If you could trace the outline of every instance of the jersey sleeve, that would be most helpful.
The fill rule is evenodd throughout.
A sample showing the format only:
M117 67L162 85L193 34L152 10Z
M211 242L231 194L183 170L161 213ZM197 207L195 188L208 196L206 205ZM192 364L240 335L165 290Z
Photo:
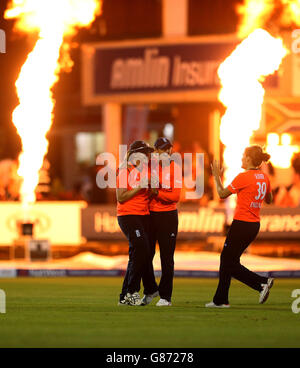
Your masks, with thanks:
M247 180L246 176L242 173L238 175L237 175L230 185L227 187L231 193L237 193L242 189L249 185L249 183Z

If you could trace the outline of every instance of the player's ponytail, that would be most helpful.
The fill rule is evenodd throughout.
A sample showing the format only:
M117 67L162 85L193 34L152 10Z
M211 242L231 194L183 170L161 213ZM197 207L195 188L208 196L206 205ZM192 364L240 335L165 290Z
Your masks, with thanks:
M263 151L262 147L258 145L253 145L248 147L247 147L245 151L246 156L250 157L254 166L257 167L259 167L262 163L263 162L268 162L271 156L268 153L264 152Z
M269 160L271 156L267 153L263 152L261 158L262 156L262 161L266 162L269 161Z

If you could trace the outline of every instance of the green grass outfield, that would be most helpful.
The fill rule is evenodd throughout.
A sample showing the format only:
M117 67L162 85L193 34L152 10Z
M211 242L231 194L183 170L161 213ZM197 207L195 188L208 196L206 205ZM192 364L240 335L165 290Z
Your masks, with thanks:
M217 279L174 279L173 307L156 307L154 303L145 307L117 306L118 296L122 282L122 278L72 278L32 278L0 279L0 288L6 292L6 314L0 314L0 347L108 347L112 348L125 347L138 348L142 347L163 348L236 347L300 347L300 315L292 312L291 305L294 300L291 296L292 290L300 288L300 279L276 279L268 301L263 305L258 305L258 293L233 280L230 292L231 309L206 309L203 305L211 300L217 284Z

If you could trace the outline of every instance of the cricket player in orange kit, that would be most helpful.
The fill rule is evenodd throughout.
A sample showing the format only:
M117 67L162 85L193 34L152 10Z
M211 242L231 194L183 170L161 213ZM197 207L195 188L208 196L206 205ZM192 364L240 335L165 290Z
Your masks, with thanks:
M219 283L214 297L212 302L206 304L206 307L213 308L229 308L229 303L228 296L231 279L233 277L259 292L259 304L264 303L268 298L270 289L273 284L273 279L269 278L263 277L249 270L240 264L240 258L245 249L254 241L259 231L260 225L260 209L264 200L268 204L272 202L272 193L269 178L260 168L263 161L269 161L270 155L263 152L262 148L256 144L245 149L242 161L242 168L246 170L237 176L227 188L224 188L220 178L221 172L218 161L214 161L212 165L212 171L220 198L224 199L233 194L237 194L237 203L233 221L228 232L221 255L219 275Z
M117 216L119 225L122 231L128 240L129 246L129 259L127 268L123 283L119 301L119 305L128 305L137 306L141 305L141 301L139 293L141 279L143 279L144 289L144 293L148 294L152 294L156 292L158 288L155 279L151 256L151 251L149 241L149 234L150 218L149 214L148 171L148 157L153 150L150 146L143 141L135 141L131 145L127 155L127 159L117 173L117 187L116 191L117 201ZM134 155L140 155L136 161ZM143 180L147 182L143 186ZM143 161L146 159L147 164Z
M151 188L152 196L149 207L150 211L150 247L152 251L152 261L155 254L155 250L156 242L158 242L160 250L161 268L161 278L157 292L153 294L146 294L141 301L143 305L149 304L153 298L159 295L160 299L155 306L171 306L171 299L173 287L174 265L174 256L178 227L178 220L177 203L180 197L182 182L182 171L176 163L170 159L172 148L171 142L166 138L158 138L154 145L156 154L159 154L159 159L151 170L151 178L156 177L158 181L158 188Z

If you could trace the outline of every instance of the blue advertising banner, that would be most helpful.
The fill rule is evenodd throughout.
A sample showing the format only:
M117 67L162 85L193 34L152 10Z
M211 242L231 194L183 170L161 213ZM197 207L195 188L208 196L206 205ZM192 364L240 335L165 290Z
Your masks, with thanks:
M189 90L219 88L220 84L217 74L217 70L220 64L233 50L237 44L233 43L214 43L208 44L197 43L193 44L159 45L144 47L108 48L96 49L95 56L94 73L95 77L94 92L97 94L104 94L142 92L147 92Z
M84 104L97 104L107 102L129 103L203 101L216 100L220 89L220 83L217 72L220 65L232 52L240 42L234 35L222 36L191 37L178 40L157 39L113 42L109 43L85 44L82 48L82 87ZM272 88L277 87L278 77L276 75L266 79L266 86ZM246 66L241 65L241 68L245 67L245 73L247 73Z

